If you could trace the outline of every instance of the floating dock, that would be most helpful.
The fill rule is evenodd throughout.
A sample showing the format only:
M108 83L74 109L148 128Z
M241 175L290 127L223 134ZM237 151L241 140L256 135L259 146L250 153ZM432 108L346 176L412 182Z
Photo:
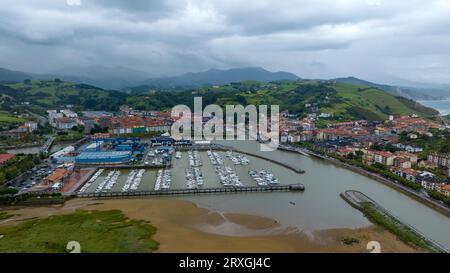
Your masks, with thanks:
M212 188L194 189L173 189L169 190L149 191L141 191L119 192L109 192L87 193L76 193L75 196L82 198L124 198L128 197L149 196L163 196L186 195L209 194L231 193L250 192L262 192L285 191L304 191L305 188L303 184L292 184L288 185L262 186L229 187Z

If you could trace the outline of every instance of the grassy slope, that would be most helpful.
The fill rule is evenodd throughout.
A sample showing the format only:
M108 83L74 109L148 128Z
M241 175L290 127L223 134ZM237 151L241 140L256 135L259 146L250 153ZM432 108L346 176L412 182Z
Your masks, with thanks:
M195 92L190 91L170 92L149 92L132 96L114 91L108 91L90 86L65 82L45 81L33 81L27 84L22 83L7 85L14 90L10 92L17 102L24 100L29 101L33 105L37 105L42 110L61 107L66 104L72 104L77 106L78 110L89 109L118 110L118 107L126 101L131 106L137 109L144 110L170 109L177 104L184 104L192 106L194 96L202 96L204 105L215 103L223 106L229 104L280 105L280 110L289 109L292 113L304 114L309 113L304 104L309 103L318 106L322 112L331 112L343 119L368 119L377 120L384 119L391 114L410 114L415 113L421 116L430 117L437 113L431 109L406 99L397 97L379 89L373 88L367 86L342 83L332 84L308 80L284 81L272 83L263 83L252 81L247 81L216 87L207 87L196 89Z
M235 84L235 90L229 86L225 86L214 89L207 88L199 90L199 94L214 93L218 93L215 103L220 105L241 103L241 99L247 104L261 105L259 104L276 104L280 105L280 110L288 109L292 112L305 111L305 103L317 104L322 112L332 112L336 115L348 120L361 118L375 120L385 119L388 115L393 114L405 115L414 113L424 117L430 117L438 113L432 109L425 107L415 102L401 97L397 97L382 90L366 86L341 83L335 84L320 84L314 81L288 81L274 86L267 84L258 85L251 82L244 82L239 86ZM331 93L329 88L336 91Z
M347 115L349 114L349 110L355 109L357 110L362 109L372 114L374 119L379 118L385 118L390 114L398 114L405 115L414 113L426 117L430 117L438 113L434 110L423 106L406 99L392 95L382 90L365 86L340 83L338 83L332 86L337 90L338 94L337 95L346 101L335 104L330 107L325 107L321 109L324 112L333 112L338 114Z
M15 117L5 112L0 112L0 123L18 123L25 122L26 120L26 119Z
M42 109L52 109L64 106L68 104L76 105L81 109L97 109L114 110L120 106L125 100L125 94L115 91L108 91L92 86L67 82L63 82L36 80L34 80L29 83L19 83L7 85L7 87L11 88L16 92L10 92L6 94L14 98L13 104L14 103L18 104L23 101L28 101L31 105L40 107Z
M74 213L29 221L12 226L0 226L0 234L4 234L0 244L0 252L44 252L61 253L68 252L65 247L69 241L76 241L80 243L82 252L152 252L158 248L158 243L153 239L156 229L149 224L141 221L127 219L119 210L103 211L89 211L79 210Z

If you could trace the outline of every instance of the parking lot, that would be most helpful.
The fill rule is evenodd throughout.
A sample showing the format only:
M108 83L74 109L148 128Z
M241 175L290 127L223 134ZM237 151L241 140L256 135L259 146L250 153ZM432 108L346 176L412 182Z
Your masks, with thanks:
M57 165L52 163L48 159L41 164L36 166L11 182L10 186L14 187L21 192L26 192L32 187L37 184L45 177L49 175L56 169Z

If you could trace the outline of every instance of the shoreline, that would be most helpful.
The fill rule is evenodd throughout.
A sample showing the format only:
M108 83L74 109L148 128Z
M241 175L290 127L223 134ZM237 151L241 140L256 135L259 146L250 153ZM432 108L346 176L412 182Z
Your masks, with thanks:
M309 234L294 228L281 228L277 220L263 216L234 213L219 212L200 207L195 202L167 198L163 199L147 199L99 200L77 199L69 201L63 206L52 206L36 208L26 208L7 211L16 215L5 221L0 221L0 225L12 225L38 217L42 218L54 215L73 212L78 209L91 210L103 210L120 209L129 219L143 220L158 228L154 239L160 243L160 247L157 252L182 252L191 253L208 252L212 253L227 252L257 252L261 253L280 252L332 252L365 253L369 252L366 247L367 243L374 240L381 242L383 252L417 252L421 250L408 246L384 228L374 225L368 227L352 229L344 228L317 230ZM356 239L355 243L345 245L345 240L349 238Z
M381 176L381 175L364 170L356 166L348 164L336 159L326 156L319 155L314 152L307 149L302 149L302 151L314 157L319 159L324 160L337 166L347 169L375 180L382 183L387 186L402 193L423 204L446 216L446 217L450 217L450 208L431 199L425 197L414 191L410 189L405 186L398 184L391 180ZM279 149L287 152L296 153L302 155L301 153L296 151L285 149Z

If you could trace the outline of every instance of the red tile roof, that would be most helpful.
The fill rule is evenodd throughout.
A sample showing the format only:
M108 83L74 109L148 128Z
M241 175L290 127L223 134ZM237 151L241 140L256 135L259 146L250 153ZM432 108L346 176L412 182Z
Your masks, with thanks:
M5 163L14 157L16 156L13 154L0 154L0 165L4 164Z
M47 184L49 182L50 182L54 183L59 181L68 174L68 171L65 169L59 168L61 169L56 169L52 174L44 178L44 182Z

